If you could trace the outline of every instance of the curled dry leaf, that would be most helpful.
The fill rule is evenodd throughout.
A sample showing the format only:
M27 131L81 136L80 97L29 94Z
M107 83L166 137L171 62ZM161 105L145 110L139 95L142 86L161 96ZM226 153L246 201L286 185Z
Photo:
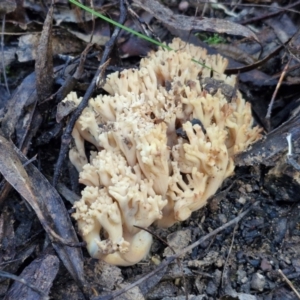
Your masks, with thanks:
M25 156L2 136L0 136L0 171L7 181L24 197L34 210L45 230L50 237L54 237L57 241L65 241L70 243L78 244L78 239L68 214L60 196L43 175L30 163L25 167L22 166L27 160ZM80 286L84 286L83 265L82 254L80 248L67 246L63 244L53 242L52 244L65 266Z
M156 0L133 0L134 4L138 7L145 10L156 17L158 20L168 27L189 31L195 30L202 31L206 31L219 33L223 33L251 38L258 40L255 34L251 30L244 26L225 20L213 18L197 18L174 14L170 9L164 6Z

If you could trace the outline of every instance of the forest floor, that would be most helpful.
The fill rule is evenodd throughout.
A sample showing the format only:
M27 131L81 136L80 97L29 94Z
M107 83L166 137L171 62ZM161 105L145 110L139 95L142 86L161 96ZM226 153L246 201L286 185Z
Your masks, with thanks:
M237 87L251 104L256 124L262 127L263 138L247 150L234 158L236 168L233 176L226 179L221 187L204 208L193 213L190 218L167 229L149 227L154 236L154 242L146 259L134 266L124 267L112 266L90 257L78 232L75 220L70 217L73 203L80 198L80 192L83 186L78 184L78 175L62 151L69 149L72 114L64 112L58 117L58 105L72 89L82 96L90 89L90 96L104 92L90 84L99 68L101 59L108 48L110 61L104 73L137 67L141 58L157 46L123 30L110 45L111 35L115 27L65 0L55 0L53 7L50 0L5 0L0 3L1 28L0 71L0 174L0 299L93 299L206 300L210 299L269 300L300 299L300 162L298 158L300 151L300 34L299 27L300 1L270 1L266 0L248 1L148 0L121 1L81 1L88 6L92 4L94 10L116 21L126 17L124 25L139 32L148 31L153 39L168 43L176 36L184 41L207 49L208 54L222 54L229 62L225 74L237 76ZM287 137L290 137L290 152Z

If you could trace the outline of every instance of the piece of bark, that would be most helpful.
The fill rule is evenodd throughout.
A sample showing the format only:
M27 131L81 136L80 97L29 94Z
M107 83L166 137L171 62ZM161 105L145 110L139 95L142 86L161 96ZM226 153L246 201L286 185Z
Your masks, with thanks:
M264 184L265 188L269 191L275 201L295 202L299 201L300 187L300 172L291 165L287 163L286 156L283 156L277 163L275 167L270 170L266 175L264 180Z
M16 250L16 244L14 226L14 218L11 211L6 207L2 211L0 217L0 265L4 266L3 269L7 270L11 269L7 262L15 260ZM4 295L9 287L10 283L8 279L2 280L0 282L0 295Z
M24 269L20 276L22 278L39 289L42 292L48 296L54 280L57 274L59 267L59 259L54 255L46 255L36 259L28 266ZM15 281L6 295L4 300L40 300L44 298L41 295L27 286L19 282Z
M288 148L288 144L286 138L289 132L292 136L292 143L294 149L300 149L300 114L298 114L271 132L260 140L253 144L250 149L237 155L234 161L237 166L242 166L249 165L247 166L262 164L266 166L275 166L277 161L286 153Z
M77 247L69 247L72 246L78 246L78 239L72 224L68 213L61 198L57 192L42 174L31 164L24 165L28 161L24 155L2 136L0 136L0 171L7 181L24 197L34 210L45 230L51 238L53 246L63 263L80 287L84 289L86 285L83 272L83 261L81 249Z
M2 211L1 215L0 216L0 246L1 244L0 251L0 264L4 264L6 262L15 258L16 251L15 238L15 234L13 225L14 223L12 215L10 211L9 211L6 206Z

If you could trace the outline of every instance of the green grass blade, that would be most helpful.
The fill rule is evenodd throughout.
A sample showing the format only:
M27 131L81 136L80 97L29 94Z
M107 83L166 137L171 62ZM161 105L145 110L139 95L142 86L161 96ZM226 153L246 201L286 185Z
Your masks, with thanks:
M170 51L170 50L174 50L173 49L165 44L161 43L158 41L142 34L136 31L117 22L107 17L102 14L97 12L90 8L75 0L69 0L69 2L73 3L73 4L98 17L109 23L122 29L134 35L152 43ZM194 59L192 59L192 61L198 64L211 70L213 69L211 68L206 66L202 63Z
M122 29L132 34L137 36L154 44L164 48L168 50L173 50L168 46L140 33L115 21L107 17L100 13L99 13L88 7L75 0L69 0L69 2L70 2L81 8L90 13L104 20L109 23Z

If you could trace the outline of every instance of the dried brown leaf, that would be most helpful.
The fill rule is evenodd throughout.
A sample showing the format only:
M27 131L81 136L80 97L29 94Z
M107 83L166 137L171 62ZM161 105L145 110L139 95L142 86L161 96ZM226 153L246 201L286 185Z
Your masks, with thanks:
M36 77L36 88L38 97L40 101L41 101L51 95L53 86L53 70L52 37L52 30L53 10L53 6L51 6L48 12L43 28L39 43L37 54L35 67Z
M219 44L215 45L212 45L211 47L216 49L222 54L228 57L230 57L240 62L248 65L252 64L256 62L256 59L252 56L237 47L233 45L227 44Z
M64 242L71 244L78 244L78 239L68 214L60 196L43 175L32 164L28 164L25 168L22 164L27 162L26 157L8 141L4 137L0 136L0 171L7 181L18 191L20 195L24 197L34 210L49 237L55 240L52 244L65 266L76 281L83 287L85 283L83 273L83 262L81 249L76 247L70 247L64 244Z
M1 128L6 138L9 139L13 134L17 123L19 119L23 112L24 107L25 107L36 101L35 80L36 78L35 73L32 73L27 76L19 86L13 96L8 102L7 111L2 121Z
M140 8L145 10L151 14L161 22L168 27L169 26L173 28L188 31L196 30L200 31L204 31L220 33L224 33L233 35L242 36L258 40L255 34L251 30L244 26L225 20L213 18L200 18L190 17L182 15L178 15L174 14L171 10L163 5L159 2L155 0L134 0L135 5Z

